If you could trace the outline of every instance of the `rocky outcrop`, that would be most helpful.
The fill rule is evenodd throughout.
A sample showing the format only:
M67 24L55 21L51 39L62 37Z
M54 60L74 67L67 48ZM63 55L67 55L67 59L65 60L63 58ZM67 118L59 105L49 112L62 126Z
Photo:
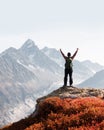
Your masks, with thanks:
M49 97L53 97L56 96L54 97L67 98L71 98L86 97L92 97L93 96L103 98L104 96L104 89L100 89L88 88L81 88L70 86L65 86L61 87L58 89L49 94L48 95L41 98L37 99L37 103L38 103L43 100Z

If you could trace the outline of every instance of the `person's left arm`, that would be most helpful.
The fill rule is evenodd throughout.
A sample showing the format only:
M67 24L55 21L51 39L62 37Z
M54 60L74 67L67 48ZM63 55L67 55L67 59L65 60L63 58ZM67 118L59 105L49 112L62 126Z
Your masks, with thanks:
M77 47L77 49L71 58L72 58L72 61L74 59L79 49Z

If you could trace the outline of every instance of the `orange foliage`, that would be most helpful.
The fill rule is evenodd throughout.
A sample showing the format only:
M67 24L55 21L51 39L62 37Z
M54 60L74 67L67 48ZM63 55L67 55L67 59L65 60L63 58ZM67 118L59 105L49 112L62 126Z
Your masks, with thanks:
M48 98L38 104L38 110L36 115L35 116L35 117L30 116L30 117L19 122L18 121L18 125L16 124L15 123L15 128L17 128L19 130L103 130L104 128L104 101L101 99L94 97L89 97L72 99L70 98L61 99L57 97L50 97L52 98ZM11 129L5 129L8 130L13 130L11 125ZM19 127L16 127L16 125L19 126ZM21 128L20 126L24 125Z
M67 98L65 99L61 99L57 97L51 97L53 98L48 98L39 104L39 109L37 115L39 123L31 125L32 126L28 128L25 130L103 130L104 126L104 101L101 99L93 97L80 98L74 99ZM40 124L41 121L41 126ZM38 125L38 129L37 128ZM32 128L34 129L31 129Z

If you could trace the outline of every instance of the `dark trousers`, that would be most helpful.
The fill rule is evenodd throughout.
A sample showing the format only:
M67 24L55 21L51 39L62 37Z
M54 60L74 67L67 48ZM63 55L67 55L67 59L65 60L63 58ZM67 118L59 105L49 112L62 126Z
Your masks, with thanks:
M65 69L64 84L64 86L67 86L67 82L68 76L69 74L69 81L70 87L73 83L72 75L73 71L71 67L70 69Z

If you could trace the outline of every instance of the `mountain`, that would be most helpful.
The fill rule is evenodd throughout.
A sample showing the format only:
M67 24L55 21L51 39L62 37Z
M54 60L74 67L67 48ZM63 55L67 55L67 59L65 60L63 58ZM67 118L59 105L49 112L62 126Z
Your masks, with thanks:
M66 86L68 87L61 87L58 89L45 96L38 99L35 111L28 117L12 124L5 127L0 130L41 130L60 130L58 129L62 130L71 129L71 130L78 129L103 129L104 127L104 108L103 110L104 104L104 100L103 102L104 95L104 91L100 89L87 89L72 87Z
M17 113L16 108L19 109L20 105L24 104L24 107L28 106L29 104L25 102L29 97L35 90L34 89L36 84L38 84L38 81L37 76L25 67L23 65L19 64L17 59L15 58L17 57L21 59L21 55L17 53L19 51L15 50L17 49L11 48L7 50L0 55L0 111L0 126L2 126L10 122L16 121L16 120L20 119L19 115L23 116L23 114L21 115L18 111ZM21 111L23 111L24 108L21 107ZM34 85L34 86L30 84L33 83ZM27 107L28 111L29 111L29 106L28 109ZM18 116L17 118L16 116L17 114ZM14 116L15 115L15 118Z
M39 51L39 48L35 45L33 41L29 40L27 40L25 44L20 48L20 53L21 51L24 55L25 56L29 58L30 63L39 67L42 68L46 69L55 73L56 72L60 72L61 71L61 67L57 66L59 65L54 62L47 56L43 53L42 53L40 49Z
M62 73L62 71L61 67L50 59L42 52L39 49L32 40L31 41L30 39L25 42L21 48L17 49L11 47L0 54L0 111L0 127L11 122L19 120L21 117L25 116L30 113L34 108L34 102L38 96L45 94L47 89L47 93L50 86L50 85L59 80L61 76L60 77L60 73Z
M77 80L76 84L84 81L90 77L93 76L94 73L87 67L83 65L80 61L76 60L74 60L73 63L74 76L75 77L73 78Z
M43 47L45 48L41 49L44 54L48 56L51 60L55 61L56 63L62 67L64 66L64 60L61 55L59 51L54 48Z
M104 75L104 70L102 70L96 73L95 74L95 75L85 81L78 85L78 86L83 87L85 86L88 87L98 88L99 85L99 88L104 88L104 77L103 79Z
M90 60L85 60L87 61L83 61L82 64L87 67L93 72L95 73L103 69L104 69L104 66L100 65L101 64L91 62Z

